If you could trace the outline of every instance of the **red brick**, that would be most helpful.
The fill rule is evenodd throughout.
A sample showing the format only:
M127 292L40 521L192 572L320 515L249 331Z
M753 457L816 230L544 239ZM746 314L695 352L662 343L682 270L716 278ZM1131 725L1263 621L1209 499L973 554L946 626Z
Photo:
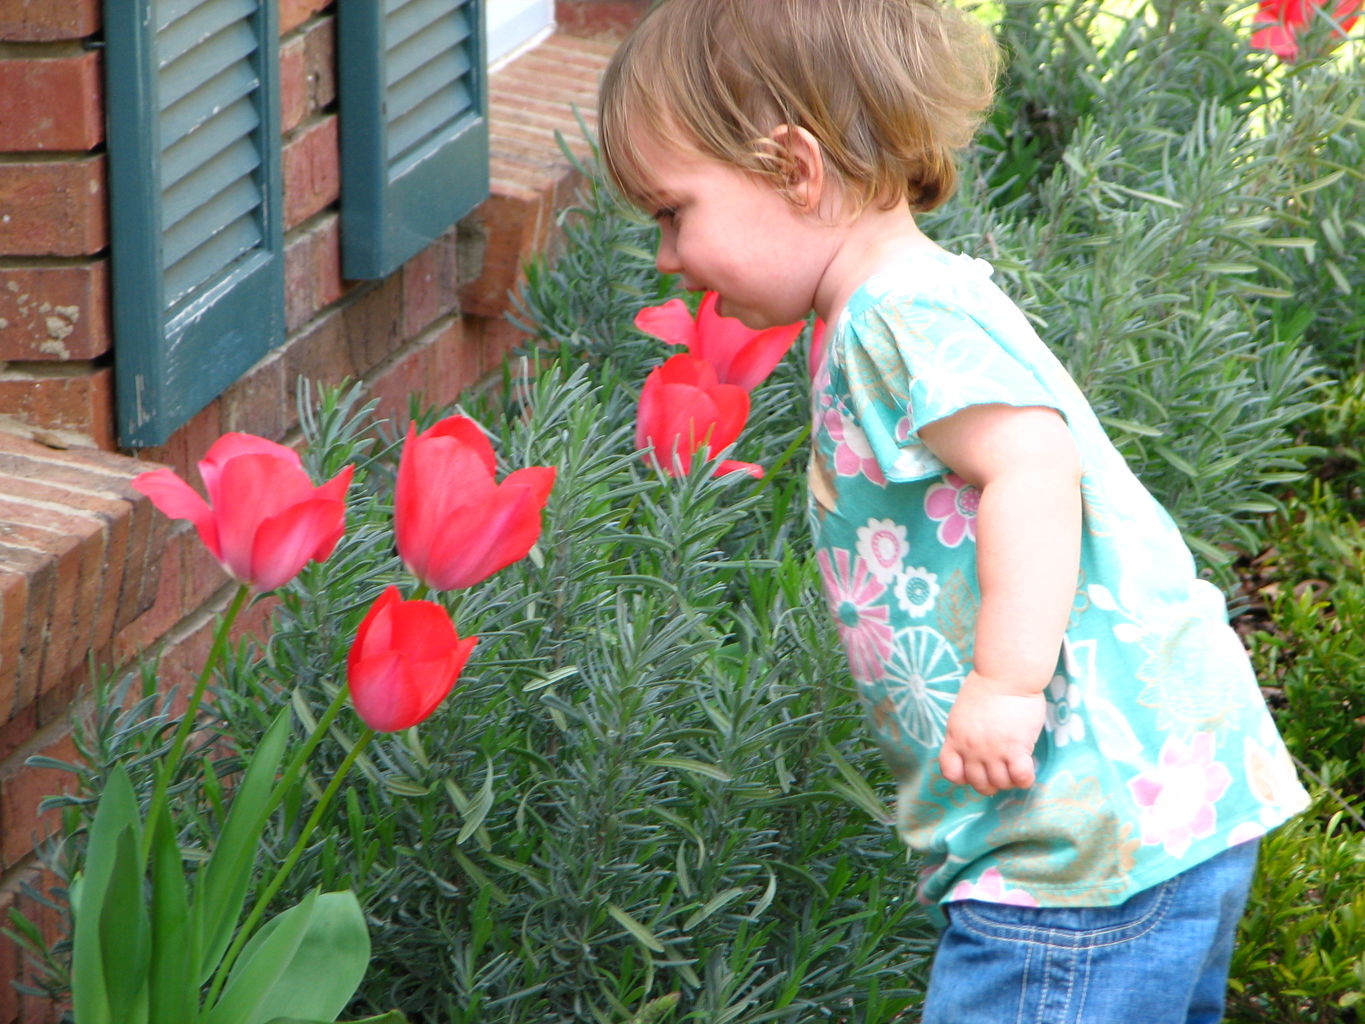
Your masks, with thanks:
M91 50L79 55L32 59L0 59L0 95L6 98L0 106L0 151L88 151L103 141L102 79L98 54Z
M345 344L352 364L362 377L389 358L401 348L405 340L403 328L404 317L401 275L393 275L362 291L356 291L354 303L342 307Z
M283 146L283 165L285 228L290 229L337 201L340 194L340 170L336 116L328 116L302 129Z
M191 529L177 528L157 549L155 559L148 576L155 588L145 610L116 634L112 651L114 664L135 663L142 654L151 649L169 633L184 616L184 577L186 560L191 544L202 546Z
M332 5L333 0L281 0L279 20L281 34L291 32L309 19Z
M0 867L7 870L24 860L34 850L35 840L54 834L60 826L60 817L55 811L39 816L38 807L43 798L75 789L74 775L58 769L21 764L0 769L0 812L6 823L0 842ZM73 762L79 758L69 733L62 729L45 738L35 753L55 759Z
M0 267L0 361L76 361L92 359L109 351L110 336L107 262L103 259L75 265L50 267Z
M530 199L504 194L500 178L493 194L473 214L483 223L487 238L483 253L483 263L478 277L461 288L461 306L466 314L491 317L501 316L508 308L508 293L516 285L523 261L534 252L545 200L542 194Z
M313 22L281 45L280 56L281 129L284 134L290 133L309 116L320 113L336 100L335 54L335 21L329 18Z
M411 399L415 396L423 407L439 404L442 398L439 376L440 340L443 332L438 329L407 346L397 358L384 365L369 381L371 397L378 400L375 413L376 418L389 420L396 425L407 422Z
M458 305L458 275L456 230L452 228L402 267L403 288L404 332L408 337L416 337L437 319L454 311Z
M46 629L46 618L51 606L55 580L53 560L29 549L0 543L0 564L27 577L27 603L24 614L23 631L10 705L0 710L7 720L33 703L37 693Z
M319 312L341 298L345 290L341 274L339 218L334 214L328 214L287 240L285 254L285 303L286 329L291 334L303 326Z
M8 760L25 744L29 741L37 730L37 709L35 703L31 702L7 720L0 718L0 762ZM0 700L7 700L4 694L4 688L0 686ZM6 680L6 685L13 686L14 680ZM0 822L0 832L4 825Z
M280 353L274 351L259 361L241 378L232 384L221 396L221 419L224 430L246 432L273 439L284 436L293 417L294 395L286 393L284 360Z
M359 374L345 345L345 307L329 310L309 324L306 329L291 339L284 350L287 386L292 394L300 376L317 385L337 385L348 379L357 378Z
M0 406L6 413L29 425L56 430L73 431L91 439L94 444L105 449L113 449L116 443L113 410L113 373L109 368L93 369L76 367L50 376L15 370L0 373Z
M35 160L0 164L0 249L0 253L25 256L76 256L97 253L107 244L105 169L103 156L91 156L72 160Z
M0 562L0 722L10 718L21 705L17 702L17 689L23 654L29 595L29 581L27 575L15 568ZM7 756L6 752L0 750L0 757Z
M562 33L598 38L619 39L637 22L647 8L646 0L618 0L614 2L593 2L589 0L557 0L555 13L557 30Z
M49 41L77 39L95 34L100 29L100 0L0 0L0 41Z
M197 463L222 433L219 402L215 401L210 403L180 428L174 432L164 445L145 448L138 452L138 460L153 463L149 468L164 466L171 469L187 482L198 488L201 484Z

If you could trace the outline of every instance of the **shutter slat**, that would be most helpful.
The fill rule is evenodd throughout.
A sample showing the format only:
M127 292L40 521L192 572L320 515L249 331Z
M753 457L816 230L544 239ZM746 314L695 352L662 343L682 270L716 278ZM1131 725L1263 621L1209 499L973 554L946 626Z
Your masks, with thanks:
M391 171L396 171L401 163L429 139L446 135L461 115L473 108L473 97L461 81L454 86L430 97L407 115L392 122L389 126L387 144L387 157Z
M461 45L470 33L463 19L456 16L446 16L431 24L425 32L396 44L391 41L386 55L386 83L390 89L421 68L444 55L448 56L461 51Z
M259 117L253 104L243 98L212 117L191 134L180 139L163 151L163 173L162 186L168 193L183 179L211 162L226 150L245 144L254 153L256 146L249 138L250 134L259 124ZM257 165L253 158L249 169Z
M260 163L258 151L249 139L237 140L221 151L211 160L199 166L194 173L164 191L162 199L162 223L164 228L184 220L190 213L210 200L212 196L232 186L239 180L250 180Z
M410 113L433 97L449 91L450 87L468 74L470 66L468 61L459 50L442 54L406 77L394 87L386 91L386 103L389 119L395 121Z
M226 28L215 37L166 63L162 69L159 82L161 111L166 110L193 91L202 87L235 62L245 60L257 50L257 42L249 24L239 21Z
M225 106L250 97L261 82L249 63L239 60L165 110L161 122L161 132L164 146L193 132Z
M254 218L240 218L228 224L165 270L166 292L168 304L172 308L188 295L228 271L236 261L259 247L263 239Z
M414 36L425 31L432 24L451 15L459 5L447 0L388 0L385 6L384 24L385 45L390 51Z
M211 197L192 211L193 216L168 226L163 235L163 266L169 269L234 222L253 219L251 215L258 205L256 191L252 182L244 179L233 183Z
M210 40L234 22L243 21L253 14L257 6L254 0L218 0L214 3L198 3L187 9L181 17L167 23L159 31L159 50L163 67L169 62Z

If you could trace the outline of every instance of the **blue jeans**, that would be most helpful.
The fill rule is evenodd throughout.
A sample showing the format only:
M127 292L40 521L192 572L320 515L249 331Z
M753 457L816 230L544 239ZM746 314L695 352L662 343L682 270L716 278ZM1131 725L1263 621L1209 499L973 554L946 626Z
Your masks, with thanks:
M1113 907L1035 909L967 900L946 905L949 924L942 935L932 969L922 1020L926 1024L1214 1024L1221 1020L1236 927L1244 909L1259 846L1255 841L1236 846Z

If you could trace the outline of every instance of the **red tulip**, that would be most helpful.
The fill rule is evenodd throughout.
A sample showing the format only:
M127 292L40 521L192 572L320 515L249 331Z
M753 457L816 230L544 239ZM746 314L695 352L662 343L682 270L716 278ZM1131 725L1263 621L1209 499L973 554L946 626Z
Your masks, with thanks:
M633 322L642 331L671 344L686 346L688 354L711 363L721 384L733 384L750 391L770 374L805 326L803 322L760 330L750 329L737 319L721 316L717 310L719 294L709 290L704 296L694 320L682 299L674 299L659 306L642 308Z
M653 370L645 381L639 403L636 438L636 448L652 450L656 462L670 475L689 472L693 454L704 447L710 452L722 450L734 442L745 425L750 405L747 390L737 385L719 383L714 368L702 359L681 352ZM764 470L757 464L722 459L716 467L717 474L741 471L761 478Z
M390 586L373 604L360 625L348 658L348 680L352 703L361 719L372 729L383 732L403 730L426 720L453 688L478 638L460 638L450 617L440 605L424 600L402 600L397 587Z
M220 437L197 465L208 495L207 502L170 469L159 469L139 475L132 484L168 517L192 521L206 547L235 579L263 591L275 589L294 577L309 560L321 561L329 557L344 532L345 495L354 471L349 465L324 485L314 486L293 449L251 434L229 433Z
M490 442L473 419L452 415L419 434L410 426L398 471L395 500L395 532L398 551L411 574L438 591L470 587L527 555L541 533L541 514L557 475L555 466L536 466L516 470L499 483L495 482L495 455Z
M1298 55L1300 38L1313 18L1320 15L1326 5L1324 0L1260 0L1253 26L1262 26L1252 33L1251 44L1255 48L1271 50L1284 60L1294 60ZM1358 18L1362 0L1339 0L1330 16L1335 24L1332 34L1334 38L1342 38L1353 26Z

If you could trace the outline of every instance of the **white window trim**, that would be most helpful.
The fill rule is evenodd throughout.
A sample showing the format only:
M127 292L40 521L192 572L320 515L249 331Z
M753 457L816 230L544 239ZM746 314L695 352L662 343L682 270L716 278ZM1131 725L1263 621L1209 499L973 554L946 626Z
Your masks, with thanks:
M485 14L487 31L487 57L490 68L495 69L541 41L552 31L554 23L554 0L490 0Z

